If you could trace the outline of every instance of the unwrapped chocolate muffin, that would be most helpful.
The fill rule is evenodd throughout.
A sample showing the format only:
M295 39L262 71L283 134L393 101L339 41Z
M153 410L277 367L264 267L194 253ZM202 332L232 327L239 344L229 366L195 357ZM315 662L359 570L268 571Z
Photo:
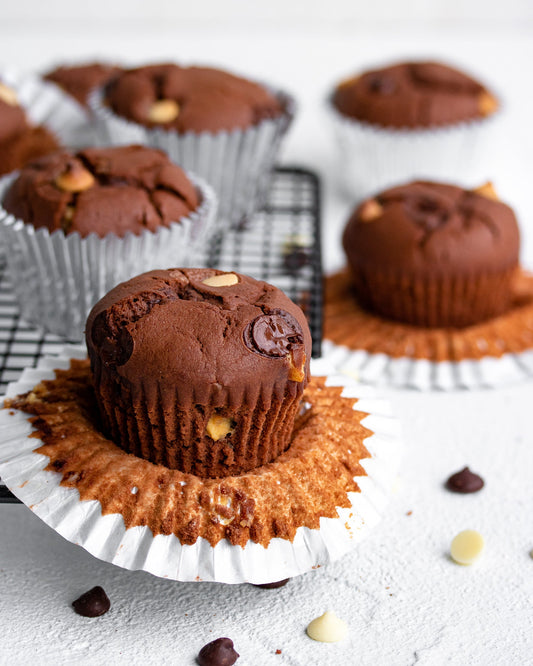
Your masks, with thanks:
M205 477L232 476L271 462L289 446L293 425L309 375L312 338L302 310L277 288L243 275L208 269L170 269L146 273L118 286L95 305L87 320L86 337L96 393L105 430L114 442L129 452L170 468Z
M465 327L502 314L510 307L512 279L518 266L519 256L519 231L516 218L511 208L499 200L490 184L472 191L451 185L428 182L413 182L383 192L361 204L350 217L343 235L343 244L351 271L357 300L367 309L385 318L425 327Z
M0 81L0 175L6 174L22 167L29 161L58 149L59 143L50 131L43 126L36 126L32 125L19 101L15 90Z

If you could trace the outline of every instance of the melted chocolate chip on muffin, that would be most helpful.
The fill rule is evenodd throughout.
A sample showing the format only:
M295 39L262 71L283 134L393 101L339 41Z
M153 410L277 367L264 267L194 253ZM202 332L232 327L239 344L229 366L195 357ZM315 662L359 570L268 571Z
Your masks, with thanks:
M220 70L202 67L182 67L172 64L160 64L124 71L109 83L106 89L105 101L116 114L147 127L162 127L180 132L214 132L250 127L265 119L279 116L283 111L283 104L266 89L255 83Z
M498 107L498 101L483 85L464 73L441 63L431 62L413 62L399 64L367 72L341 83L333 93L333 104L343 115L376 125L395 128L418 128L452 124L485 117L495 112Z
M517 221L511 208L496 198L493 191L486 187L472 192L455 186L428 182L413 182L384 192L360 205L353 213L344 231L343 244L352 273L358 300L370 310L384 317L422 326L464 327L501 314L509 307L511 296L511 280L518 265L519 233Z
M311 339L307 322L301 310L276 287L243 275L206 269L171 269L146 273L116 287L94 307L87 322L86 337L100 410L106 431L123 449L157 463L201 476L216 477L237 474L272 461L288 447L293 426L309 374Z
M111 148L88 148L77 153L60 152L49 155L33 162L23 169L4 197L3 206L12 215L37 228L46 227L52 232L60 229L67 233L78 232L83 238L93 232L102 237L111 232L123 237L128 231L138 235L145 230L153 231L162 226L169 226L171 222L176 222L197 208L199 201L196 190L181 168L171 162L163 151L141 146L128 146Z

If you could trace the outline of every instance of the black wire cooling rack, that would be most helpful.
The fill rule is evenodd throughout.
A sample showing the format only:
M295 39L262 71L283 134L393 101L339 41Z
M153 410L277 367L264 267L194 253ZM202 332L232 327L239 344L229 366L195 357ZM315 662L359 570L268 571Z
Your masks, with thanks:
M275 170L266 204L243 229L226 233L212 239L201 262L207 266L244 273L269 282L280 288L303 309L308 319L313 339L313 357L320 356L322 333L322 276L320 230L320 186L318 178L312 171L294 167L283 167ZM0 395L4 393L8 383L17 380L26 367L34 367L42 355L58 353L66 341L51 335L47 335L26 325L19 319L17 306L7 274L0 265ZM18 501L0 481L0 503Z

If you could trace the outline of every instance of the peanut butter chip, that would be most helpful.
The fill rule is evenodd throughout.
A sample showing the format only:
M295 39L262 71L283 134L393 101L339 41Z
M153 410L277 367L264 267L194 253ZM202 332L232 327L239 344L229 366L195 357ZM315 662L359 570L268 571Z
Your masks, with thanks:
M69 165L66 171L61 174L56 178L55 183L58 188L64 191L71 192L79 192L87 190L94 185L95 180L92 174L86 169L78 164L76 165Z
M479 109L482 116L487 116L493 113L497 110L498 106L498 102L494 96L487 92L482 92L479 98Z
M237 275L233 273L224 273L222 274L214 275L209 277L202 281L202 283L208 286L215 287L234 286L232 285L238 284L239 280Z
M489 181L484 184L473 190L476 193L487 198L491 199L495 201L499 201L499 198L491 181Z
M6 103L12 106L18 106L19 104L17 96L14 90L4 84L0 83L0 99Z
M374 199L369 199L363 203L359 215L359 219L364 222L370 222L376 219L381 216L383 212L383 208L379 202Z
M206 433L213 441L217 441L223 438L232 432L233 426L231 419L227 417L217 414L212 414L206 426Z
M171 122L178 117L180 110L178 103L174 100L170 99L162 99L153 103L148 112L148 118L152 123L163 124Z
M347 636L348 630L346 622L336 616L333 612L327 611L321 616L311 621L307 628L307 635L313 640L321 642L337 642L342 640Z
M457 535L453 540L451 544L450 553L452 558L456 563L464 565L470 565L477 561L483 552L484 548L484 540L481 534L474 530L464 530Z

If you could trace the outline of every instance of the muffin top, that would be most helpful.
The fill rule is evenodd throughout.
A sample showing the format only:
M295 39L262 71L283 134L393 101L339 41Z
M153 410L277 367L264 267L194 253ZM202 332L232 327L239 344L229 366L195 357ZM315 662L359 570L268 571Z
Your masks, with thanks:
M120 380L133 390L141 384L146 395L159 390L163 396L178 394L180 403L238 407L248 400L255 404L263 393L268 401L273 393L282 396L291 382L300 384L308 380L311 351L311 337L306 319L301 309L276 287L241 274L227 273L212 269L168 269L145 273L117 286L95 305L89 316L86 327L87 346L92 363L97 359L106 366L114 367Z
M220 70L202 67L182 67L172 64L161 64L123 71L107 85L105 93L107 105L118 115L147 127L162 127L180 132L215 132L224 130L243 129L256 124L265 119L278 116L283 112L282 102L260 85Z
M27 121L25 112L22 106L20 105L15 91L0 81L0 144L23 132L28 129L29 125Z
M176 222L197 208L199 199L196 189L180 167L172 163L164 152L141 145L109 148L88 148L77 153L57 152L34 161L24 168L4 196L3 206L6 211L37 228L46 227L52 232L59 229L67 233L78 232L83 237L93 232L102 237L111 232L123 237L129 231L137 234Z
M413 62L398 64L366 72L339 84L333 94L332 103L343 115L376 125L392 128L418 128L451 124L485 117L495 112L498 107L498 101L483 85L462 72L440 63L432 62Z
M343 244L350 265L354 268L363 267L428 277L443 275L464 275L497 272L510 269L518 264L519 250L519 231L517 221L512 209L498 199L490 183L472 192L456 186L429 182L413 182L383 192L359 205L350 218L344 231Z
M92 89L103 85L121 70L115 66L102 63L95 62L91 63L69 66L63 65L45 74L43 78L56 84L73 97L83 106L87 106L88 96Z

